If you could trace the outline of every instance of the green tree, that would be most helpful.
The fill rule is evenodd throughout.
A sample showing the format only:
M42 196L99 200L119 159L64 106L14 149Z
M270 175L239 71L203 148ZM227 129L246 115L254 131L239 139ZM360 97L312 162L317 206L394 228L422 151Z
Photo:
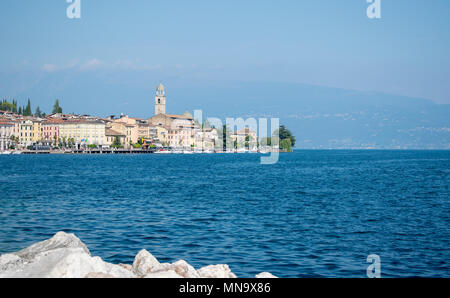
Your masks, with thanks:
M279 137L279 145L280 149L290 152L292 151L292 147L294 147L296 142L295 136L291 133L291 131L287 129L283 124L279 129L274 132L274 135L278 135ZM270 142L271 144L271 139Z
M53 107L52 114L56 114L64 112L63 111L59 104L59 100L57 98Z
M292 148L291 139L287 138L288 139L284 139L280 141L280 149L282 149L288 152L292 152Z
M117 136L116 136L113 142L111 147L114 148L121 148L122 146L121 141L120 143L120 138Z
M4 111L15 112L17 111L17 107L15 101L13 100L11 104L8 100L4 99L1 103L0 106L0 110Z
M37 117L42 117L42 113L39 107L40 106L37 106L34 116Z
M271 146L272 142L271 141L271 137L266 137L261 139L261 143L259 143L263 146Z
M217 131L219 137L216 146L216 148L221 149L224 151L226 151L228 149L233 149L234 147L234 142L231 136L231 132L228 128L227 125L223 125L222 128L218 128Z
M252 141L251 137L247 135L245 138L245 148L250 149L249 146L250 148L250 141Z
M286 139L290 139L292 148L293 147L295 147L296 140L294 135L292 134L290 130L289 130L283 125L281 125L279 129L275 134L276 136L277 132L280 138L280 143L281 145L281 141Z
M30 99L28 99L26 108L24 110L23 115L26 116L32 116L31 104Z

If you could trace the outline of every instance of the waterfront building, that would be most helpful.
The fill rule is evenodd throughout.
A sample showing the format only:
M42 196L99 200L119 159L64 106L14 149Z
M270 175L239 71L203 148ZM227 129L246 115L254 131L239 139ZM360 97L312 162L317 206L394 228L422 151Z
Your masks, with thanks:
M15 127L14 123L0 118L0 151L4 151L9 149L9 147L13 144L13 140L11 140L11 137L14 137L14 127Z
M166 99L164 86L161 84L156 88L155 105L155 115L148 120L149 125L156 127L158 131L158 137L161 142L165 139L164 143L165 143L171 147L180 148L192 148L195 144L194 130L196 127L194 120L191 114L187 111L184 115L166 114Z
M154 127L151 127L146 120L142 120L137 123L137 137L138 141L144 139L150 139L156 136L156 131L155 133Z
M164 145L168 146L168 129L162 126L151 126L151 128L152 134L156 142L158 142L162 145Z
M218 144L218 134L216 129L212 128L205 128L195 131L195 147L197 150L204 151L211 151L215 149L215 145Z
M19 138L19 142L22 147L27 147L33 145L33 141L34 135L33 137L34 129L34 124L31 117L25 117L18 122L19 133L18 134Z
M132 124L128 124L125 122L119 121L116 121L109 123L106 129L110 129L115 132L119 133L121 135L125 136L125 138L122 144L125 149L127 149L131 148L132 144L136 143L138 140L137 130L137 126Z
M110 128L106 128L105 137L105 141L106 141L105 145L112 146L116 139L118 139L119 140L121 145L124 146L126 142L126 135L120 132L114 130Z
M59 134L60 138L67 141L73 139L76 145L101 145L105 144L106 138L105 132L106 126L104 122L100 120L90 119L74 119L66 120L59 124Z
M32 117L31 119L33 123L32 139L32 143L35 144L41 142L42 138L42 132L41 127L42 119L40 119Z
M257 133L249 128L243 128L233 132L234 133L230 136L233 140L233 142L237 143L238 147L239 148L243 148L248 146L244 145L247 143L249 148L250 146L250 150L255 150L257 147L257 139L258 141Z
M45 119L41 124L41 128L42 132L41 137L41 142L47 145L53 144L57 145L59 140L60 140L60 134L59 132L60 126L63 122L62 120L58 119Z
M142 119L138 118L134 118L127 116L122 116L118 119L116 119L109 123L107 127L112 129L125 135L125 148L130 148L134 144L138 143L141 139L151 139L150 125L147 120Z

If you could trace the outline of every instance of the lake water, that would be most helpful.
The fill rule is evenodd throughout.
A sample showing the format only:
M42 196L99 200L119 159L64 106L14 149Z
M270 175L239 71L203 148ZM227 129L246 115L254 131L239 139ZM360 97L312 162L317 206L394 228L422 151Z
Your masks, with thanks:
M0 253L12 252L49 238L58 231L73 232L85 242L93 254L113 263L131 263L139 250L146 248L161 261L168 262L184 259L197 268L210 264L225 263L240 277L250 277L259 272L268 271L280 277L366 277L367 255L374 254L381 256L381 277L450 277L450 151L297 151L291 154L281 154L279 164L261 166L258 154L165 155L81 156L65 155L30 156L20 155L0 156Z

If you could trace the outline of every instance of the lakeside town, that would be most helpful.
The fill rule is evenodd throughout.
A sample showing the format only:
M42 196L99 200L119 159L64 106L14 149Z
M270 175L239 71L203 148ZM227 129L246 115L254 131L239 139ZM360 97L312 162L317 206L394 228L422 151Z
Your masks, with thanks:
M105 118L87 115L64 114L57 99L50 115L43 114L37 106L35 114L31 112L30 100L26 107L17 109L17 103L4 101L0 110L0 150L1 154L70 153L182 153L186 154L201 153L266 153L278 148L271 145L270 138L259 139L257 133L248 127L235 130L231 130L225 126L217 128L211 125L207 121L199 124L188 110L182 115L166 114L166 97L164 85L159 84L156 90L154 116L147 119L131 117L127 115L111 116ZM279 131L283 130L284 139L280 139L280 149L289 152L295 143L295 139L289 131L282 126Z

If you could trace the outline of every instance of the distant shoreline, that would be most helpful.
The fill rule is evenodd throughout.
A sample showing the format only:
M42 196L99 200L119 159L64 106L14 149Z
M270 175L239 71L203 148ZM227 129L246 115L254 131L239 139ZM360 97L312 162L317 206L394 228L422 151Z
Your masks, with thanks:
M115 149L113 150L109 149L107 150L84 150L62 151L34 151L30 150L6 151L0 152L0 155L118 155L131 154L135 155L144 154L181 154L185 155L196 154L244 154L248 153L253 154L268 154L276 151L263 151L265 152L257 151L225 151L227 152L219 151L215 152L211 151L201 151L177 150L169 150L163 151L153 150L131 149ZM280 149L279 153L292 153Z

